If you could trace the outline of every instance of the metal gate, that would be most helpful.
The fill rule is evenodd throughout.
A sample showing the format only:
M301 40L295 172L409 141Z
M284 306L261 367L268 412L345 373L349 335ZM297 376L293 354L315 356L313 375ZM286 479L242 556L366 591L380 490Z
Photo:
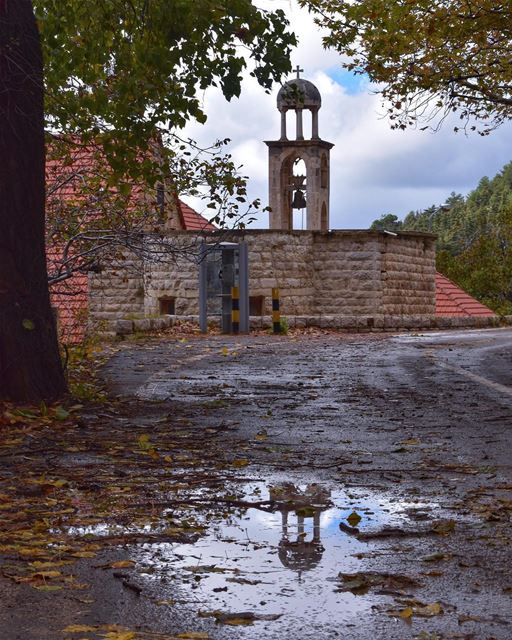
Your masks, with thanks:
M200 250L199 293L200 331L207 334L209 317L219 317L222 333L232 333L232 287L239 287L240 321L239 331L246 334L249 330L249 298L248 275L248 248L246 242L234 243L223 242L213 245L202 243Z

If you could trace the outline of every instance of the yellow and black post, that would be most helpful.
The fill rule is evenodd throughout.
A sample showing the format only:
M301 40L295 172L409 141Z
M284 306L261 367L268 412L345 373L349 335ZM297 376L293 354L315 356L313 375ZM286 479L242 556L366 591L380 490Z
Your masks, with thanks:
M277 334L281 334L281 321L280 312L279 289L274 287L272 290L272 315L273 329L273 333Z
M231 317L232 331L233 334L238 334L240 327L240 300L239 287L232 287L231 291L232 305Z

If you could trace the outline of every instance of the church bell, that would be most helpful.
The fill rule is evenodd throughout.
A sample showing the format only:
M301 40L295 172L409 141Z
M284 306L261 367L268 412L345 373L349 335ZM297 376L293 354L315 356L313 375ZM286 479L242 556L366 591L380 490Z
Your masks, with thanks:
M294 194L294 196L292 202L292 208L295 209L302 209L306 208L307 205L305 197L303 191L299 189L297 189Z

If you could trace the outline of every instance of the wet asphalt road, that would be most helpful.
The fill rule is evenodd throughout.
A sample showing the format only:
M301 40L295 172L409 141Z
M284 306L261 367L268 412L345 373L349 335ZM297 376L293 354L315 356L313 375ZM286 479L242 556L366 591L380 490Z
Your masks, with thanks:
M319 337L220 337L165 343L119 353L105 371L115 393L135 395L141 399L170 402L191 417L207 406L207 415L200 411L203 424L224 422L234 427L234 437L253 441L253 460L307 479L336 478L338 471L364 472L364 480L383 471L398 469L413 479L422 474L432 457L432 465L447 464L492 466L496 474L510 479L510 453L512 408L512 333L511 329L401 335L397 336L367 335L327 335ZM419 437L420 446L397 452L396 442ZM255 435L264 431L267 437L260 445L254 442Z
M189 630L207 632L212 640L304 640L308 639L389 640L415 639L510 640L512 636L512 366L512 329L494 330L413 334L322 335L172 338L122 347L103 370L112 394L140 398L141 420L146 407L192 421L200 429L223 425L226 455L248 460L239 473L264 496L269 486L287 482L302 487L316 482L331 493L334 507L322 522L323 555L314 568L300 573L284 566L276 575L277 584L245 585L222 582L219 575L205 576L196 592L194 580L162 580L159 571L148 578L142 596L125 592L119 582L84 561L79 568L81 578L92 585L86 596L92 605L72 596L56 607L56 596L0 585L3 611L18 611L10 627L0 627L0 639L51 640L64 637L60 631L37 632L56 616L55 630L80 619L90 624L114 623L172 635ZM369 594L336 593L334 580L339 571L406 575L418 581L415 589L370 589ZM379 532L388 522L410 532L435 527L438 521L451 523L444 533L418 536L393 536L357 541L337 526L351 509L363 515L362 531ZM241 516L240 522L252 546L246 551L256 559L263 553L275 561L278 551L271 522L254 513ZM195 548L181 549L184 564L220 562L225 538L236 535L233 526L227 535L220 513L211 536ZM231 627L197 616L198 609L281 611L280 620L260 621L251 626ZM405 620L391 612L438 603L442 612L428 617L416 614ZM137 562L156 562L150 547L127 550ZM184 603L170 608L154 604L170 598ZM126 558L126 548L109 557ZM208 545L218 554L210 560ZM178 576L180 562L173 560Z
M212 638L346 638L441 638L512 639L511 554L512 333L511 329L395 335L358 335L214 337L152 345L136 350L124 350L112 360L106 372L114 392L172 404L178 412L207 427L221 422L231 428L232 444L247 440L250 475L273 484L280 482L316 483L347 492L362 505L376 496L428 506L418 515L431 522L446 517L456 523L455 532L442 536L378 540L368 543L357 570L405 574L421 578L423 587L413 595L423 603L441 602L444 614L430 618L414 617L412 625L387 614L383 599L371 599L364 615L340 611L322 615L322 602L318 603L312 618L305 620L299 615L285 624L267 623L240 630L213 628ZM443 558L427 565L424 559L437 554ZM416 511L412 508L407 526L414 526ZM334 568L340 558L331 558Z

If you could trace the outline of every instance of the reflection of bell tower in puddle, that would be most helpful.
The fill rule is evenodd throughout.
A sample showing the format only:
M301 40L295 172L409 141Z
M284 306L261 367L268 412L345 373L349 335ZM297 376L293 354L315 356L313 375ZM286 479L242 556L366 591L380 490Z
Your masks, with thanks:
M270 488L270 499L274 501L282 515L282 534L278 549L278 556L283 566L297 572L300 581L302 572L312 569L318 565L322 557L324 549L320 537L320 514L330 507L330 492L318 484L309 484L304 491L289 482ZM308 519L312 519L313 529L311 539L307 540L306 523ZM295 514L297 532L294 541L289 531L295 527L291 521L290 514Z

